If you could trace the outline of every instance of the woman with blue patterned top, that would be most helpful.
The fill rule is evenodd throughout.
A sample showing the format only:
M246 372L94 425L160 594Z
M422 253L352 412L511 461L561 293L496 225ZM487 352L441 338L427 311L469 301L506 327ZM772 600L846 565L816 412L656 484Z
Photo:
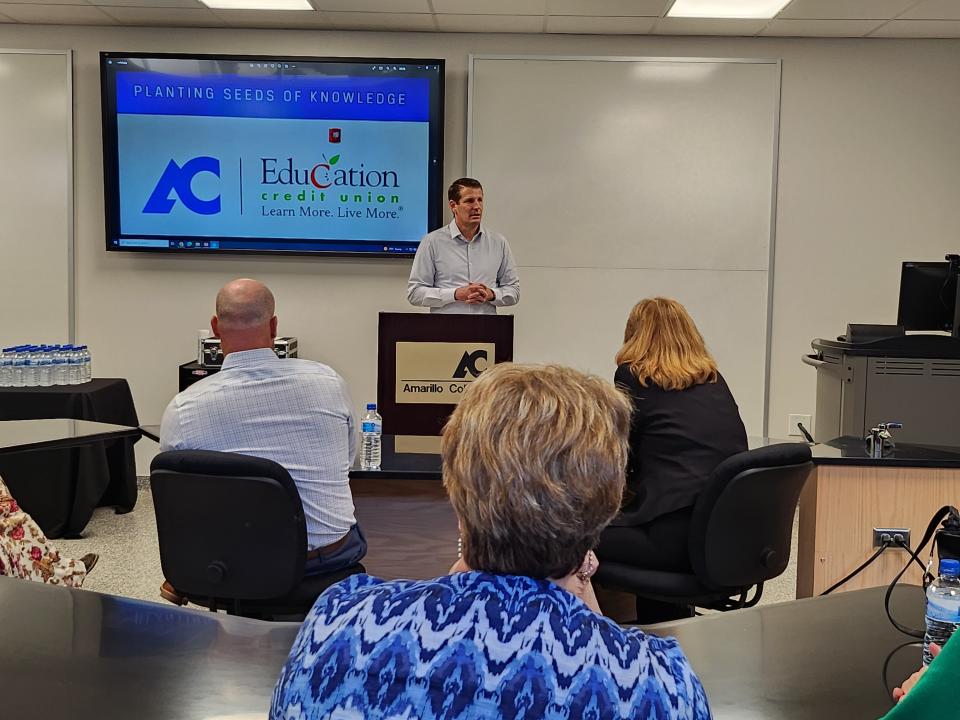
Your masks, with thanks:
M592 551L602 530L618 512L623 491L631 408L629 400L606 381L561 367L501 364L485 372L466 393L445 428L442 447L444 483L460 522L463 555L447 576L427 581L385 581L362 575L347 579L321 594L300 631L275 690L270 717L274 720L322 719L465 720L469 718L580 719L640 718L705 720L711 716L703 688L676 642L620 627L601 615L589 580L598 565Z

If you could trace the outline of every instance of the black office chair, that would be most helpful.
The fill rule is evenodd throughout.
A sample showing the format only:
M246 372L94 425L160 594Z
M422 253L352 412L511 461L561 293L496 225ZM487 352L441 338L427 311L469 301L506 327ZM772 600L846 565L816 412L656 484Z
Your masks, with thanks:
M233 614L266 619L303 619L319 595L331 585L351 575L366 571L360 563L331 574L305 577L306 549L306 524L301 500L292 478L282 466L270 460L233 453L193 450L160 453L151 464L151 488L154 502L162 569L167 582L163 596L174 602L189 602Z
M781 575L789 561L794 516L800 493L812 468L810 448L804 444L787 442L735 454L716 467L694 507L689 530L689 555L693 572L669 572L645 569L611 561L602 561L594 579L596 585L635 594L639 613L645 600L672 605L679 612L655 620L692 615L697 606L721 611L754 606L761 597L764 582ZM754 595L748 599L750 589L756 587Z

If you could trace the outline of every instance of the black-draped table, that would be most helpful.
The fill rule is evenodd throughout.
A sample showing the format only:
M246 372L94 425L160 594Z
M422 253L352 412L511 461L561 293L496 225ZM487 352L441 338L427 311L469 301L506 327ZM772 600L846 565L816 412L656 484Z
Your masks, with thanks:
M21 506L32 516L50 538L80 535L96 506L114 506L119 513L132 511L137 501L136 467L133 446L140 436L131 434L70 447L11 453L0 455L0 474ZM129 385L125 379L99 378L82 384L46 387L0 387L0 420L19 420L60 418L92 421L136 428L139 424Z

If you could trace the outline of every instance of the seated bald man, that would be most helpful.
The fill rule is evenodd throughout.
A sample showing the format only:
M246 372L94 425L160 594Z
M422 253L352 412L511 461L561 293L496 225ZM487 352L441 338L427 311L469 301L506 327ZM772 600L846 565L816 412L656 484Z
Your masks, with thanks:
M237 279L224 286L216 297L216 313L211 320L212 333L220 339L224 358L221 371L201 380L174 397L163 415L160 434L161 451L197 449L239 453L270 459L282 465L292 476L303 504L307 534L307 575L333 572L358 562L366 553L367 543L356 521L348 477L357 442L352 405L344 380L330 367L310 360L277 358L273 350L277 329L274 296L264 284L251 279Z

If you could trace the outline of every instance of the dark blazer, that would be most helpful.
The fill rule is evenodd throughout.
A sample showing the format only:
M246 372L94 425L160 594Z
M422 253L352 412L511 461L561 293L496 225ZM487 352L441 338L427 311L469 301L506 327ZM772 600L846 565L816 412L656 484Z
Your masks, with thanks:
M693 506L714 468L729 456L747 450L746 432L735 401L723 377L719 375L716 382L695 385L683 390L665 390L649 381L646 387L642 387L627 365L623 364L616 370L615 383L630 394L634 407L630 436L630 457L627 470L628 502L612 525L629 526L647 523L662 515Z

